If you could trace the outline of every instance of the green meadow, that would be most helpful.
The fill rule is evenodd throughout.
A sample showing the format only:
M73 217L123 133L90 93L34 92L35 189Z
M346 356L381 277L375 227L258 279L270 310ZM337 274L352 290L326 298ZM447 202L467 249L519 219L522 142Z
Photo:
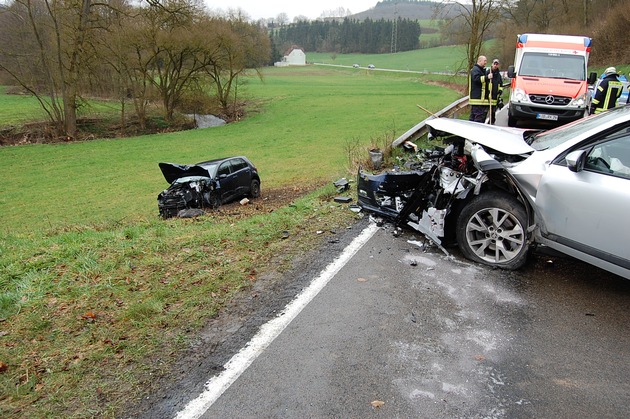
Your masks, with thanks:
M354 64L358 64L363 67L373 64L376 68L404 70L423 72L439 72L454 73L460 70L465 70L466 66L465 61L465 50L463 46L447 46L449 47L431 48L423 49L392 54L346 54L308 53L306 55L307 62L312 63L319 63L351 66Z
M221 127L138 137L46 145L0 147L0 214L0 417L61 417L124 416L124 408L147 392L147 383L167 374L178 353L195 339L197 331L240 291L247 289L263 275L280 274L289 269L294 258L325 243L317 232L344 228L356 221L357 215L332 201L335 191L331 183L340 177L355 178L358 160L367 159L370 147L383 147L427 116L416 105L435 112L459 97L457 92L435 85L433 76L315 66L263 69L264 78L242 77L238 95L248 103L246 116L240 121ZM168 186L157 167L159 162L191 163L227 155L247 155L258 167L262 180L262 201L266 191L287 187L305 192L287 206L245 217L215 213L192 220L158 218L156 195ZM7 95L0 89L1 125L42 118L35 102L28 97ZM407 68L399 56L379 62L374 65ZM282 240L283 230L291 232L290 240Z
M4 232L28 231L67 226L148 218L156 216L156 195L167 186L157 166L158 161L190 163L227 155L246 155L260 168L263 188L291 184L320 184L348 174L344 149L348 142L358 142L367 146L385 135L399 135L426 116L416 105L435 111L456 98L457 94L438 87L424 84L418 76L385 74L378 72L357 72L308 66L303 68L273 68L266 70L263 80L248 77L239 92L254 103L245 120L222 127L131 138L92 141L79 143L0 148L0 175L5 179L0 200Z

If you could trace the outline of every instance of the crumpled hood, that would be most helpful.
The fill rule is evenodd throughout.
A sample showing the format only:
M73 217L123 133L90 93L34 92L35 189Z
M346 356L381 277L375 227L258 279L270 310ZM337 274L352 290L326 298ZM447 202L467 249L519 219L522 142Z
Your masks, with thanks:
M524 129L494 126L471 121L448 118L437 118L426 121L427 125L436 130L452 134L466 139L470 141L490 148L505 154L512 155L518 155L531 153L535 150L525 142L524 135L528 130Z
M186 165L171 163L167 163L163 162L158 164L162 172L164 177L169 184L171 184L176 180L183 177L196 176L211 177L207 169L201 166L197 165Z

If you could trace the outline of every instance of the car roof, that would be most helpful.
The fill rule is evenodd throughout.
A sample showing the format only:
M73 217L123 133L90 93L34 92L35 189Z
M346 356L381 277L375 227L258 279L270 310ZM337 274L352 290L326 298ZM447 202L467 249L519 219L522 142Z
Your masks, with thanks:
M197 163L195 164L198 165L202 165L200 166L214 164L233 159L238 158L240 158L244 160L249 163L249 160L244 156L230 156L232 157L227 157L209 160Z
M193 176L196 177L211 177L214 175L210 171L210 166L217 165L223 162L237 158L243 159L247 164L252 165L250 161L244 156L235 156L229 157L209 160L191 165L163 162L158 164L164 176L168 183L172 183L176 180L185 177Z

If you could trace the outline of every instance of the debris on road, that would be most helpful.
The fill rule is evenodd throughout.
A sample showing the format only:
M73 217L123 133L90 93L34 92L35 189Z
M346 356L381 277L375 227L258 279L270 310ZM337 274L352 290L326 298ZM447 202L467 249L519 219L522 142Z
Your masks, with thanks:
M337 186L337 192L340 193L348 190L349 188L349 182L346 178L342 178L332 183L336 188Z

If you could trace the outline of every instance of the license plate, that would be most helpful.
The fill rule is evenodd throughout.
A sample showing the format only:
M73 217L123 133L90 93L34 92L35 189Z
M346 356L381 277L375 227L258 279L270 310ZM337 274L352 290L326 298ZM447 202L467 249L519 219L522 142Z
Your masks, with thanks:
M557 121L558 120L558 116L557 115L545 114L537 114L536 119L547 120L553 121Z

